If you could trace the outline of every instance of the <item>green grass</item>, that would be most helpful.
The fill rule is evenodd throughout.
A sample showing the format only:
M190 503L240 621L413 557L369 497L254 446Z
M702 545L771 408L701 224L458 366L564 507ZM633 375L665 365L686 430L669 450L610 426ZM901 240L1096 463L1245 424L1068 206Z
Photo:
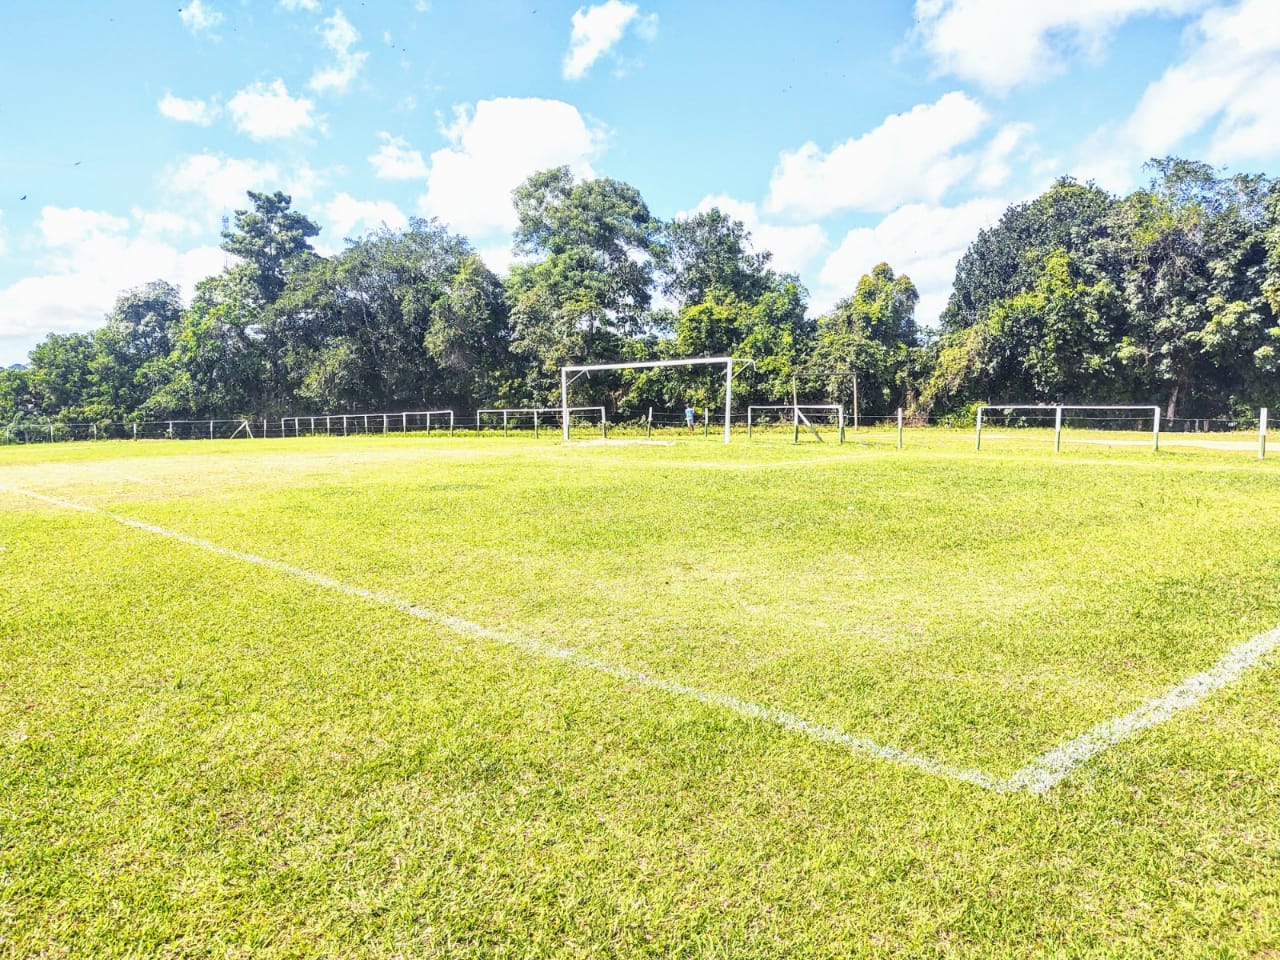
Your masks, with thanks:
M396 610L111 521L0 492L0 956L1280 956L1280 671L1259 668L1191 710L1096 757L1044 796L993 793L853 753L718 708L420 621ZM563 446L549 438L390 438L82 444L0 449L0 485L66 498L690 686L776 708L890 746L1003 777L1058 744L1202 671L1236 643L1280 624L1280 466L1237 451L1069 443L1060 455L1033 433L989 440L978 454L964 432L911 431L901 452L891 430L859 431L845 443L791 445L781 433L727 446L695 436L673 445Z

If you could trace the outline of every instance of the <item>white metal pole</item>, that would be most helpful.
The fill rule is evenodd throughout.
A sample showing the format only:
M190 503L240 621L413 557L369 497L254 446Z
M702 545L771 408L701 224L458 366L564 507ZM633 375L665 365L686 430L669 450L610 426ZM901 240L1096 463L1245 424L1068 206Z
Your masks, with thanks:
M730 423L732 404L733 360L729 360L726 364L726 388L725 409L724 444L730 443Z
M976 419L976 431L975 450L980 452L981 446L981 437L984 408L979 406Z
M1159 448L1160 418L1161 416L1159 406L1153 407L1154 414L1153 435L1153 451L1158 452Z
M1060 452L1061 442L1062 416L1062 406L1058 405L1055 409L1055 452Z
M212 419L210 421L209 430L210 440L214 439L214 422Z
M902 408L897 408L897 448L902 450L903 444L903 412Z
M853 376L853 426L854 432L857 432L859 427L859 413L858 390L858 382L856 372Z
M534 408L533 412L533 416L535 432L535 439L539 438L539 412L537 408Z
M843 405L837 406L838 428L838 440L839 444L845 443L845 421Z
M1265 454L1266 438L1268 426L1268 408L1264 407L1260 409L1259 426L1259 459L1265 458Z
M566 443L569 439L569 416L567 396L567 371L562 367L561 374L561 405L562 427L562 437Z

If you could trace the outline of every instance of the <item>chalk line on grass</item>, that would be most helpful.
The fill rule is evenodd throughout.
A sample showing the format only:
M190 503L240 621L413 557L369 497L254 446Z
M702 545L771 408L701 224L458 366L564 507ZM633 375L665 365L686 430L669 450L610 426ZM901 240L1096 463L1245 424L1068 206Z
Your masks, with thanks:
M613 677L624 682L734 712L743 717L768 723L819 741L839 746L853 754L867 756L909 767L944 778L998 791L998 782L981 770L957 767L847 733L782 710L724 694L695 687L608 662L571 648L484 626L452 615L436 612L384 592L367 589L276 560L220 546L216 543L85 504L11 487L0 490L55 506L105 518L124 526L161 536L219 555L295 577L316 586L392 608L413 617L466 636L503 644L536 656L557 660Z
M220 546L216 543L89 505L13 487L0 487L0 491L96 516L216 554L291 576L317 586L398 610L407 615L466 636L502 644L539 657L565 662L644 688L716 707L839 747L852 754L875 758L994 792L1044 794L1098 754L1198 704L1210 694L1239 680L1247 671L1261 666L1280 646L1280 626L1234 646L1209 669L1191 677L1126 714L1104 721L1085 733L1059 745L1008 776L1000 777L976 768L957 767L935 759L872 741L773 707L692 686L600 659L575 649L489 627L449 614L440 613L383 592L364 588L288 563Z
M1231 649L1207 670L1186 679L1162 695L1147 701L1129 713L1104 721L1085 733L1054 748L1006 778L1003 785L1008 790L1024 789L1034 793L1043 793L1055 786L1077 768L1099 753L1194 706L1210 694L1237 681L1248 671L1258 666L1280 646L1280 626L1241 643Z

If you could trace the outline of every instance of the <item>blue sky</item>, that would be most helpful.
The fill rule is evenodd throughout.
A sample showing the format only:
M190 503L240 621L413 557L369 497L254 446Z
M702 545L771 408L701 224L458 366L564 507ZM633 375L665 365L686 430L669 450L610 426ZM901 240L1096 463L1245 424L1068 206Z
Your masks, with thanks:
M245 205L245 189L283 190L323 228L318 246L326 252L381 224L399 228L409 216L436 216L467 236L499 273L510 263L510 189L535 169L566 163L582 174L625 179L665 218L714 204L746 222L760 247L806 282L815 313L852 291L860 274L884 259L922 289L920 320L931 323L945 299L956 259L979 229L1065 173L1123 192L1145 181L1144 159L1175 153L1236 170L1275 173L1280 155L1280 4L1275 0L943 0L776 3L485 0L175 0L171 3L7 0L0 10L0 364L19 362L45 334L97 327L121 290L162 277L190 296L198 279L221 268L220 219Z

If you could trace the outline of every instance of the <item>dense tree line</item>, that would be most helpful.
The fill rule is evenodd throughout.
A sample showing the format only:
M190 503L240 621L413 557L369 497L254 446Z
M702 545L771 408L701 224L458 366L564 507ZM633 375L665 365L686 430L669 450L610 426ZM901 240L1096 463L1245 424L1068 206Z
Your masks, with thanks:
M222 239L232 265L199 283L189 306L167 282L123 293L99 330L87 334L51 335L31 353L29 365L0 372L0 421L91 422L250 416L435 407L517 406L554 403L562 364L729 354L755 361L739 388L744 402L781 401L793 394L851 404L856 386L859 408L874 415L902 406L918 416L955 413L978 401L1159 402L1170 416L1230 416L1280 401L1280 185L1261 175L1220 176L1203 164L1171 159L1152 163L1152 184L1123 198L1065 178L980 233L959 262L939 339L923 345L916 326L917 291L911 280L882 262L852 284L854 292L816 320L807 316L807 292L795 276L778 272L741 224L716 209L668 222L655 218L633 186L610 179L576 181L565 167L534 174L514 192L517 262L504 282L485 265L468 242L433 221L414 220L402 231L381 230L353 241L332 258L313 251L319 228L281 193L254 193ZM719 374L695 369L600 376L575 387L577 402L602 403L618 418L721 400Z

